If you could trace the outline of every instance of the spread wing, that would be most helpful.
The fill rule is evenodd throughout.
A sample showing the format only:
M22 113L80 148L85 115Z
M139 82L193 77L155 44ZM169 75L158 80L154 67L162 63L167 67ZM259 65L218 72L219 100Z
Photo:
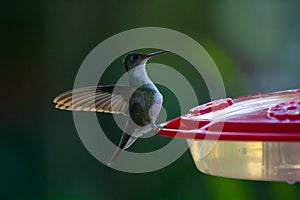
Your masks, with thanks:
M90 87L85 87L67 91L57 96L53 101L56 105L55 106L56 108L64 110L85 111L103 112L112 113L120 113L128 115L128 104L129 98L134 89L130 87L126 86L92 86Z

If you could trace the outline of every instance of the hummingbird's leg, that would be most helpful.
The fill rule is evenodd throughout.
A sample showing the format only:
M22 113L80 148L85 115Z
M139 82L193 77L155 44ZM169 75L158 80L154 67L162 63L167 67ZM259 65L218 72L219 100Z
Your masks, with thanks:
M155 133L158 133L162 127L160 127L153 123L151 123L151 127Z

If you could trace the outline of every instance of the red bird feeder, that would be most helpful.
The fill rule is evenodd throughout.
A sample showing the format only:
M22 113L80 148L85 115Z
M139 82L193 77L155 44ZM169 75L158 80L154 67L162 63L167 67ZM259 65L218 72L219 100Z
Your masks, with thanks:
M209 103L192 108L187 114L163 124L158 134L165 136L179 138L185 138L188 142L192 156L197 167L203 173L219 176L242 179L277 181L286 181L290 184L300 180L300 90L289 90L271 93L261 93L251 96L241 97L234 99L229 98L213 101Z

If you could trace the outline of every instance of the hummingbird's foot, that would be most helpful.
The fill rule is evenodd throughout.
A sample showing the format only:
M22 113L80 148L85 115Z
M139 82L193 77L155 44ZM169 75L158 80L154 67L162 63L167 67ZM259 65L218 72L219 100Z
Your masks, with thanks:
M167 128L166 127L164 124L160 124L156 126L161 129L163 128Z
M151 126L151 127L155 133L158 133L161 129L162 128L164 127L158 126L157 125L153 123Z

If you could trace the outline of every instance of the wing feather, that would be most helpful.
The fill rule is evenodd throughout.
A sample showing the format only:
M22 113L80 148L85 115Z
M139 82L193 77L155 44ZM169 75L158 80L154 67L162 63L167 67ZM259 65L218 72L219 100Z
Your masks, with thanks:
M55 106L56 108L64 110L85 111L103 112L116 113L122 113L128 116L128 104L129 98L132 93L134 89L128 86L93 86L91 87L85 87L67 91L57 96L53 101L56 105Z

